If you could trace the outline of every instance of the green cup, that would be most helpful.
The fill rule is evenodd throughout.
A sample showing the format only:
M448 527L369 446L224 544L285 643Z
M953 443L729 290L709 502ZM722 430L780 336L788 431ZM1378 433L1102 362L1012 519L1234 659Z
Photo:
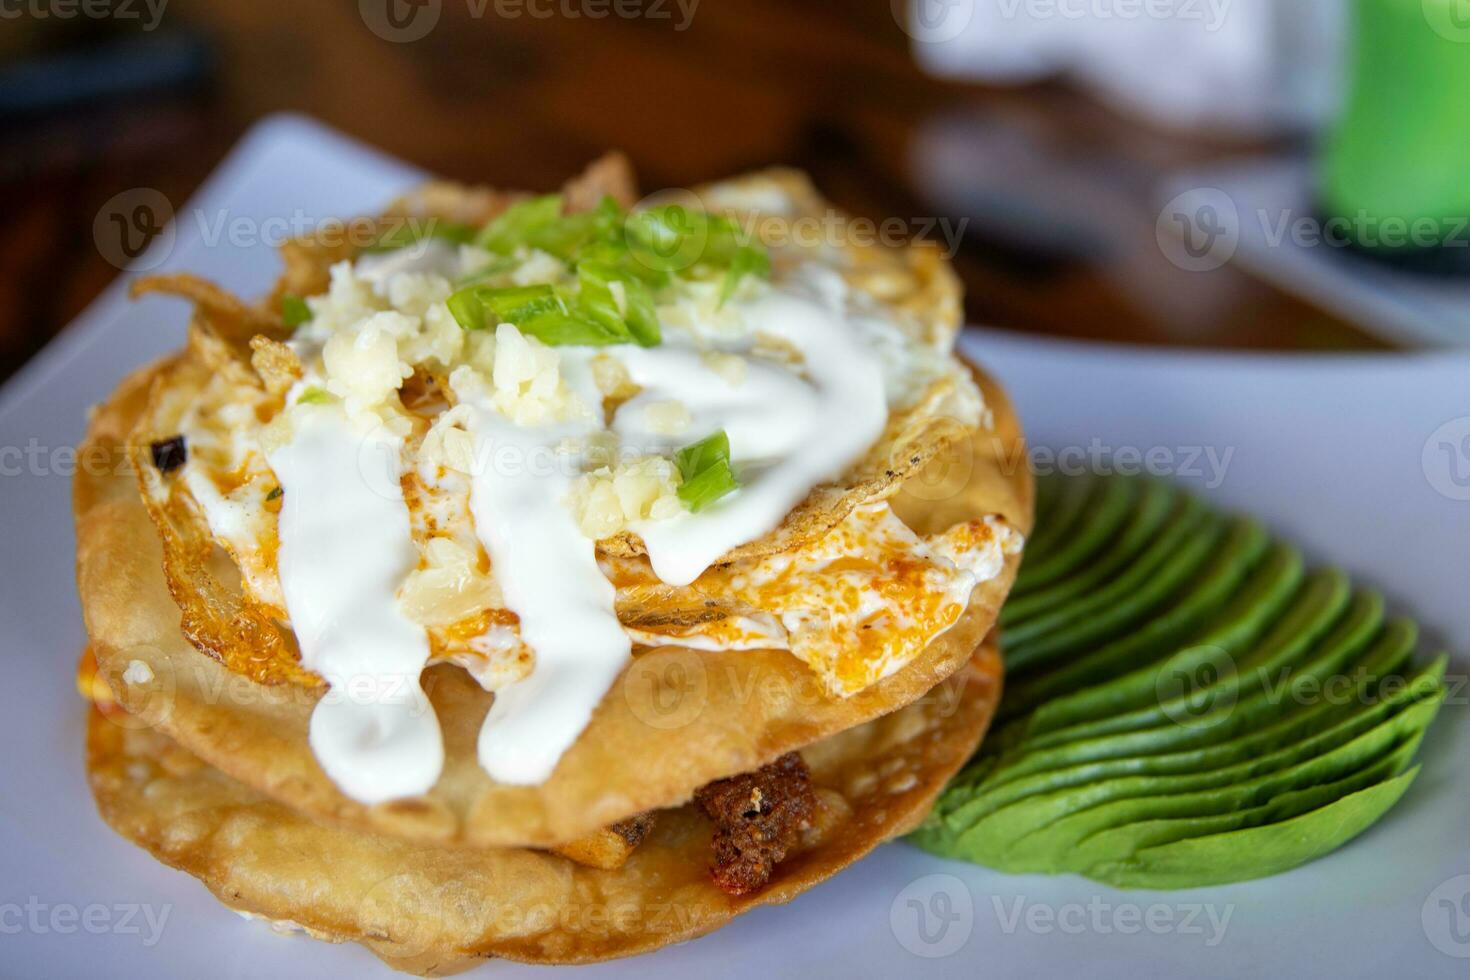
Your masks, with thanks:
M1343 114L1327 140L1319 171L1319 202L1325 218L1333 219L1350 243L1375 256L1434 269L1470 269L1470 0L1354 0L1348 63L1348 91Z

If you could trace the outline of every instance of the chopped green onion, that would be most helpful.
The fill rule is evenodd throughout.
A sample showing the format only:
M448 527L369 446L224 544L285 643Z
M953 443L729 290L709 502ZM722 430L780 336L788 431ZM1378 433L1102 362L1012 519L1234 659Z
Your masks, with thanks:
M432 219L398 219L396 224L370 245L364 248L364 252L379 252L396 250L414 245L425 239L439 239L456 244L468 244L474 239L475 230L468 225Z
M454 292L445 303L451 314L463 329L480 330L503 323L510 323L520 326L536 314L562 310L561 302L552 286L548 285L502 287L470 286Z
M514 204L483 227L474 238L474 244L481 248L500 254L508 254L527 241L534 232L552 224L561 218L563 202L561 196L552 194L533 198Z
M267 501L271 501L277 499L283 495L283 488L278 485L269 492L266 498Z
M709 224L706 214L675 204L643 210L630 215L625 225L626 238L635 257L650 269L667 272L681 271L690 268L702 259L708 242Z
M575 262L582 250L594 243L610 240L617 231L622 211L611 197L604 196L596 209L565 216L534 229L527 235L526 244L551 254L570 264Z
M676 492L692 513L702 510L737 488L738 484L731 468L728 435L723 430L678 451L675 455L675 463L684 479Z
M618 281L615 273L611 268L599 263L584 262L578 265L578 305L587 317L603 325L615 333L630 333L612 288L612 283Z
M465 330L486 330L485 308L476 295L479 289L485 287L469 286L454 292L446 301L447 308L458 324Z
M621 268L605 262L590 260L578 263L579 301L588 315L628 335L642 347L658 346L662 339L651 291L644 282ZM614 283L622 293L622 302L618 303Z
M722 430L677 451L675 461L685 479L722 461L729 461L729 443L727 434Z
M730 217L691 210L675 204L652 208L631 215L626 224L626 237L636 259L651 269L692 274L707 269L720 269L730 266L742 248L763 253L762 247L741 244L739 227Z
M617 332L606 324L573 312L546 312L517 325L523 334L535 337L549 346L602 346L627 343L632 339L626 332Z
M661 331L651 291L646 284L634 278L622 280L625 294L624 318L630 332L638 344L645 347L658 346L661 342Z
M469 287L452 294L447 305L458 323L465 329L483 329L502 323L513 324L524 334L534 337L551 346L581 345L598 346L631 342L633 338L617 311L610 295L602 302L583 302L581 296L571 296L549 285L535 285L503 288Z
M290 294L282 296L281 305L282 319L287 327L295 328L311 320L313 315L305 300L298 296Z
M667 271L652 268L635 257L633 252L620 234L606 240L590 242L578 252L578 261L594 261L614 267L624 276L637 279L651 289L660 289L668 284L671 277Z
M750 275L769 277L771 269L770 259L767 251L747 245L741 245L737 249L726 271L720 292L719 305L722 306L733 295L743 278Z
M316 386L310 386L303 391L297 399L297 404L326 404L334 401L335 397L325 390Z
M708 220L709 224L708 239L702 261L707 264L718 266L724 266L733 262L738 251L742 248L763 252L765 247L742 244L740 230L734 220L724 215L709 215Z
M532 248L548 253L578 271L576 292L547 286L536 295L547 304L533 309L501 309L498 304L517 300L518 294L490 291L484 280L510 270L501 261L482 273L466 278L448 303L451 312L464 329L485 329L503 321L571 343L634 343L654 347L662 338L655 310L655 293L669 284L672 274L704 279L722 275L721 304L748 275L769 275L770 261L763 245L742 243L739 229L732 219L674 203L625 215L614 199L606 197L592 210L564 215L564 200L555 194L519 201L484 227L475 238L476 245L514 261L519 249Z
M485 310L494 316L496 323L510 323L519 326L544 313L565 312L564 303L552 286L548 285L498 287L477 287L475 294Z

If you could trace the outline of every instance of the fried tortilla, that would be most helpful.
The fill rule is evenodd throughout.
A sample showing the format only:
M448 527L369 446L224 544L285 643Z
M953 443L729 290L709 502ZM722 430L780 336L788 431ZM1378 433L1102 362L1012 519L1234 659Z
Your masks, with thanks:
M1001 663L988 643L949 678L908 707L807 746L802 752L814 786L816 806L798 842L762 889L736 897L716 886L709 867L714 824L693 804L658 813L653 829L619 869L598 871L547 852L515 848L466 852L325 826L310 820L218 771L151 729L91 712L87 738L89 778L100 812L115 830L165 863L198 877L225 905L332 942L359 941L393 968L427 976L452 974L494 957L533 963L586 963L644 952L710 932L750 908L787 901L920 822L941 788L969 756L984 733L1000 695Z
M645 811L681 805L707 782L753 769L789 752L906 706L960 668L993 625L1020 558L1012 555L1000 575L978 586L962 618L903 669L844 701L825 696L813 672L785 650L713 653L669 645L640 653L607 694L585 732L541 785L515 786L493 782L476 762L476 735L492 698L462 670L444 664L426 671L423 682L443 727L446 763L438 783L425 795L368 807L345 796L324 774L307 744L308 719L323 690L294 684L262 685L200 653L181 632L181 613L166 584L160 540L139 495L134 475L119 467L90 467L74 481L79 586L86 623L101 673L126 708L223 773L317 820L350 829L445 845L549 847L570 842ZM892 503L900 516L922 534L980 515L999 514L1022 532L1031 526L1031 483L1016 419L999 387L977 371L994 423L910 477ZM163 364L136 373L95 413L83 452L114 458L126 456L130 436Z

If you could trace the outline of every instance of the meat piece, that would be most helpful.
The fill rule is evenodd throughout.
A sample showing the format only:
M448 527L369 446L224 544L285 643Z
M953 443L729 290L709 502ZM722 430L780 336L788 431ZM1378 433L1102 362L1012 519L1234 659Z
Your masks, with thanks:
M652 812L647 812L613 824L577 840L569 842L553 849L556 853L586 866L607 870L615 870L621 867L652 829L656 818Z
M635 848L646 838L653 828L656 818L654 812L649 811L611 825L608 829L621 838L630 849Z
M775 865L786 858L798 840L801 831L810 825L815 804L808 767L797 753L789 753L758 770L708 784L696 793L696 802L715 824L711 873L716 884L730 895L743 895L757 890L767 882Z

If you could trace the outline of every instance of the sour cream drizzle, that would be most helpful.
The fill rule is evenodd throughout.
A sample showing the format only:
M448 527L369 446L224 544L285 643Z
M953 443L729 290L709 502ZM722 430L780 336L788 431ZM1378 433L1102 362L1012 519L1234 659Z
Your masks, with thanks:
M814 272L797 290L768 293L748 310L749 321L792 344L805 359L806 378L775 364L752 362L740 384L733 384L705 364L698 350L673 344L649 349L626 347L613 351L644 391L620 407L613 425L625 443L643 452L668 452L680 444L645 427L649 402L673 399L688 405L693 422L687 443L722 428L730 435L733 459L748 482L712 511L639 524L657 575L666 582L686 585L731 548L770 532L815 483L841 475L879 436L888 417L881 364L844 321L842 280L823 280ZM536 654L531 676L498 691L480 734L478 752L482 767L496 780L514 784L542 783L589 722L593 711L629 660L632 645L615 612L615 590L597 565L595 542L581 532L567 502L578 467L553 447L587 437L602 427L594 418L536 427L514 425L485 401L468 400L476 461L469 507L509 609L519 615L521 638ZM601 403L587 367L592 351L562 348L562 375L587 406Z
M888 413L881 360L850 325L844 308L846 287L837 272L809 265L784 289L768 291L743 312L752 328L788 341L803 356L805 379L783 368L752 362L742 383L733 384L691 352L674 347L624 350L619 355L642 391L620 407L612 424L625 443L650 452L668 451L668 438L649 431L645 421L647 404L672 398L687 404L694 422L685 444L724 428L730 438L731 458L742 486L707 510L633 524L646 546L655 574L667 584L687 585L729 550L771 532L816 484L838 478L872 446L885 428Z
M292 442L268 455L283 490L278 568L286 605L300 647L303 665L323 676L330 688L311 714L309 745L325 771L348 796L368 804L428 792L440 774L444 755L439 723L418 679L431 653L426 632L400 612L395 593L416 561L408 511L399 486L401 442L382 429L364 435L354 430L337 406L299 406Z
M560 348L561 376L587 407L602 404L589 365L597 352L620 359L642 391L619 407L611 424L626 449L665 454L721 429L728 433L740 488L705 511L635 523L659 579L678 586L691 582L729 550L767 534L818 484L840 477L880 437L888 418L883 357L850 309L845 284L834 270L808 265L784 284L743 302L742 315L751 330L784 339L801 357L799 368L751 357L742 378L732 381L676 336L658 348ZM398 482L402 442L383 432L363 437L335 405L301 409L293 441L268 457L285 492L280 523L280 579L305 666L321 674L332 688L311 716L311 746L327 772L348 796L370 803L428 791L439 775L444 760L439 726L418 679L430 653L426 632L400 612L395 593L417 561L405 502ZM507 606L519 616L520 637L536 654L532 675L498 690L478 739L479 763L497 781L521 785L542 783L589 723L594 710L629 661L632 642L616 616L614 588L598 566L595 542L582 532L567 500L582 461L560 447L581 443L604 427L599 413L542 426L519 426L499 412L489 392L461 397L476 452L469 507ZM373 260L364 271L380 288L390 274L446 266L451 253L433 242L418 255ZM669 399L687 406L692 424L676 437L650 427L648 405ZM386 477L363 467L365 448L390 461Z
M502 782L520 785L543 783L588 723L595 708L630 659L631 643L615 614L615 589L598 567L594 542L582 533L567 503L578 461L553 451L559 444L588 435L602 426L592 419L535 427L515 426L487 403L470 403L476 464L469 503L478 535L489 556L508 608L518 615L522 640L535 652L535 669L527 678L498 691L478 738L478 757L487 774ZM601 404L585 360L570 353L562 361L563 373L586 404Z

